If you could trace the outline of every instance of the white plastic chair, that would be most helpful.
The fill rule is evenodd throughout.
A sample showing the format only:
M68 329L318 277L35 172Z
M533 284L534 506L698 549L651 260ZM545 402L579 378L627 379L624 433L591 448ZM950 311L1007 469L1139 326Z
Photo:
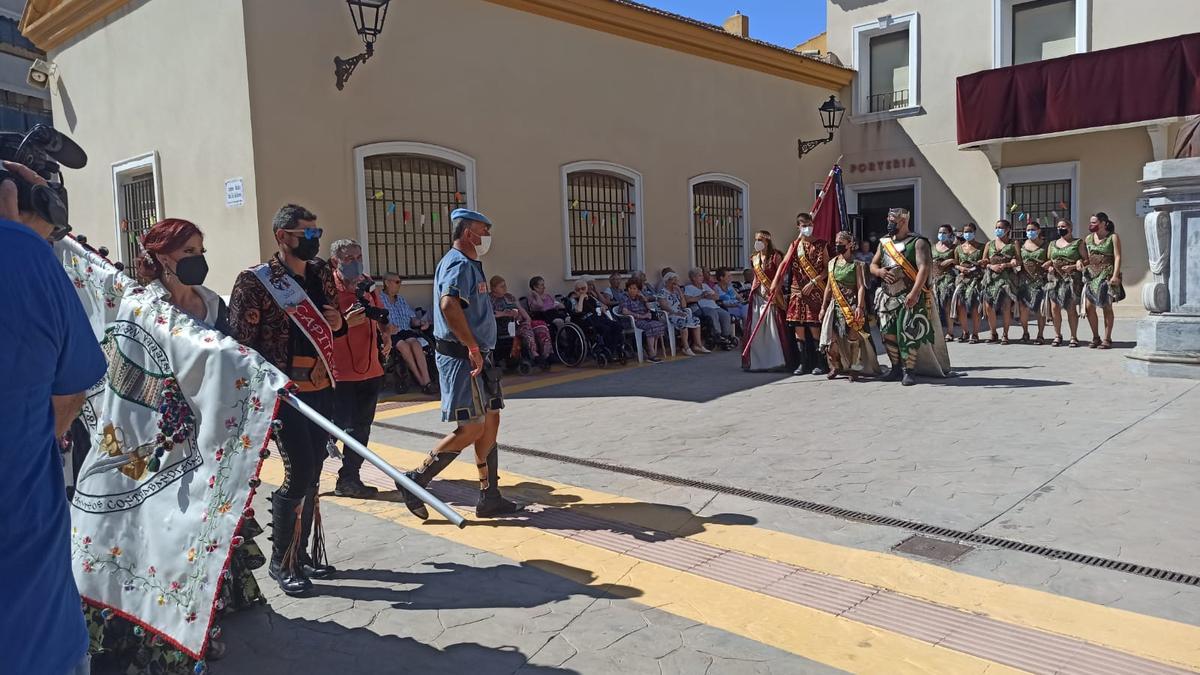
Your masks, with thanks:
M644 362L643 331L637 326L633 317L625 314L617 313L613 308L608 311L610 317L622 324L627 324L625 330L626 334L632 332L634 340L638 363Z

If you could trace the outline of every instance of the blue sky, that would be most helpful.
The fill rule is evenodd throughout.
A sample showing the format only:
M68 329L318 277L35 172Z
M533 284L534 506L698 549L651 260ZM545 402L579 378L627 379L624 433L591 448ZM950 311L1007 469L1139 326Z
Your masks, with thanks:
M825 30L825 20L826 0L636 0L644 4L707 22L720 25L724 19L738 11L750 17L750 27L751 37L791 48Z

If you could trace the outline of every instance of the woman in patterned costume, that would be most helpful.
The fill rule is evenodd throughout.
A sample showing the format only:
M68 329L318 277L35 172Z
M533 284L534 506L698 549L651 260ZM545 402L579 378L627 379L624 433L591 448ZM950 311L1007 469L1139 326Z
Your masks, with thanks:
M939 227L937 242L932 246L931 255L933 262L933 285L935 300L941 314L946 342L952 341L954 320L953 301L955 286L955 274L956 262L954 257L957 244L953 227L949 224L944 224Z
M138 279L146 289L207 328L228 334L228 309L219 295L202 285L207 274L207 264L204 258L203 235L194 223L179 219L167 219L156 224L143 235L142 246L144 253L135 263ZM129 675L148 673L155 675L195 675L204 671L206 662L195 660L165 642L159 637L114 614L111 609L102 609L84 604L84 611L90 639L89 650L97 665L114 664ZM219 612L227 613L266 602L252 572L267 561L260 548L252 540L264 531L252 515L248 513L237 533L244 542L233 549L228 568L224 573L216 607ZM214 624L207 654L208 661L218 660L225 654L226 646L219 638L221 628Z
M1091 216L1090 228L1091 232L1086 240L1087 252L1086 270L1087 282L1084 290L1086 315L1093 337L1089 346L1093 348L1108 349L1112 347L1111 335L1115 320L1112 304L1123 299L1125 295L1121 280L1121 242L1115 231L1115 225L1103 211ZM1099 337L1097 308L1103 309L1105 328L1103 341Z
M986 269L983 279L985 308L991 333L990 343L1010 344L1009 333L1012 320L1012 304L1016 299L1017 286L1016 281L1016 272L1021 266L1020 251L1011 238L1012 228L1010 221L1004 219L997 221L994 233L996 238L985 245L983 257L986 262ZM1003 336L999 336L997 330L1002 324Z
M1051 318L1056 335L1051 344L1057 347L1063 343L1062 324L1062 311L1066 310L1070 333L1070 347L1078 347L1077 331L1079 316L1078 309L1082 296L1082 270L1089 257L1082 241L1073 238L1073 225L1068 220L1060 220L1057 224L1058 239L1049 245L1046 267L1048 276L1047 293L1051 311Z
M749 345L743 345L742 368L750 372L775 372L794 367L794 342L786 327L787 293L782 287L768 306L768 300L774 280L783 261L783 254L773 246L771 233L761 229L755 235L754 253L750 258L753 280L749 295L748 319L746 323L749 329L744 332L746 340L750 340L754 327L758 325L759 317L765 312L769 313Z
M1044 345L1045 314L1044 303L1047 293L1047 275L1045 267L1048 257L1046 245L1042 239L1040 225L1035 221L1026 226L1026 238L1021 247L1020 255L1023 267L1018 277L1018 298L1021 324L1023 328L1022 343L1030 343L1029 324L1029 316L1031 312L1036 315L1038 332L1035 344Z
M880 375L880 367L872 338L866 325L867 287L864 265L852 257L856 249L853 234L843 231L836 236L835 255L827 265L827 281L824 293L824 302L821 312L822 325L820 348L827 358L830 368L827 379L834 379L840 374L848 374L850 380L855 381L861 376L874 377Z
M801 357L800 366L794 371L795 375L813 374L818 375L824 374L829 370L825 358L818 348L821 328L821 315L829 247L828 242L813 239L813 222L810 213L800 213L797 217L798 238L795 243L796 251L791 266L790 296L786 318L793 329Z
M955 249L956 275L955 289L952 303L956 309L962 333L958 342L965 342L969 339L971 344L978 344L981 320L980 313L982 301L982 281L983 271L982 264L983 250L975 241L978 227L973 223L967 223L962 230L963 243Z

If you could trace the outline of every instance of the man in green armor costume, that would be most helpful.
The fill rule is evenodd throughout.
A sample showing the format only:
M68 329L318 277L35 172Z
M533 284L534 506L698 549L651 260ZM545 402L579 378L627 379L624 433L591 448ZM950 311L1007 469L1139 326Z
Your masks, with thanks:
M888 212L888 235L882 239L870 266L870 273L882 281L876 296L876 307L885 348L891 362L891 369L884 380L902 382L906 387L916 383L915 374L945 378L951 370L937 308L929 284L932 268L931 248L928 241L910 231L910 214L906 209L898 208Z

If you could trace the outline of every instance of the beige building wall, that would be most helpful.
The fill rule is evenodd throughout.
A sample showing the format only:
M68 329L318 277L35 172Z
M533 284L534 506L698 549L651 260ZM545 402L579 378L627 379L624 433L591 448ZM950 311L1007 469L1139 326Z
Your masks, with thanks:
M112 164L149 153L157 153L161 215L192 220L206 233L211 286L226 293L237 271L259 260L256 204L242 8L241 0L155 0L130 3L48 54L57 66L57 86L51 87L55 125L73 137L88 152L89 164L83 171L65 171L73 229L88 236L93 245L107 245L116 257L119 250ZM237 177L244 178L246 205L240 208L226 208L224 182Z
M847 184L920 178L920 230L928 236L940 222L978 222L985 233L1000 214L999 169L1047 163L1079 161L1079 202L1075 220L1084 222L1093 211L1106 211L1118 224L1125 250L1124 272L1131 299L1148 272L1144 234L1135 211L1142 165L1154 158L1151 138L1145 127L1088 133L1006 143L990 157L981 151L957 149L956 77L993 67L993 0L885 0L869 3L846 0L828 1L827 48L849 66L854 64L853 27L878 21L879 17L917 12L919 19L919 61L920 113L909 117L862 123L849 113L841 133ZM1200 31L1200 14L1194 0L1148 0L1144 2L1089 1L1090 50L1096 50ZM874 171L851 170L873 160L911 157L914 165L895 169L877 165ZM1106 95L1100 92L1094 102L1080 101L1080 105L1103 105ZM853 107L852 87L845 89L841 97Z
M476 0L393 3L374 57L358 68L343 92L334 90L332 56L349 56L360 50L343 5L322 0L256 0L245 5L258 209L265 220L281 203L296 200L316 211L329 239L357 234L354 147L378 142L409 141L442 146L474 158L477 167L475 205L496 222L494 245L486 260L487 273L504 275L519 295L532 275L544 275L551 289L565 291L562 165L583 160L605 160L637 170L643 179L644 264L654 281L661 266L684 269L689 263L689 178L712 171L732 175L750 184L749 227L791 236L795 213L812 205L812 182L822 180L838 154L835 142L797 161L796 138L823 135L816 109L831 91ZM418 303L428 306L428 285L408 289ZM265 229L259 237L264 249L274 246Z

